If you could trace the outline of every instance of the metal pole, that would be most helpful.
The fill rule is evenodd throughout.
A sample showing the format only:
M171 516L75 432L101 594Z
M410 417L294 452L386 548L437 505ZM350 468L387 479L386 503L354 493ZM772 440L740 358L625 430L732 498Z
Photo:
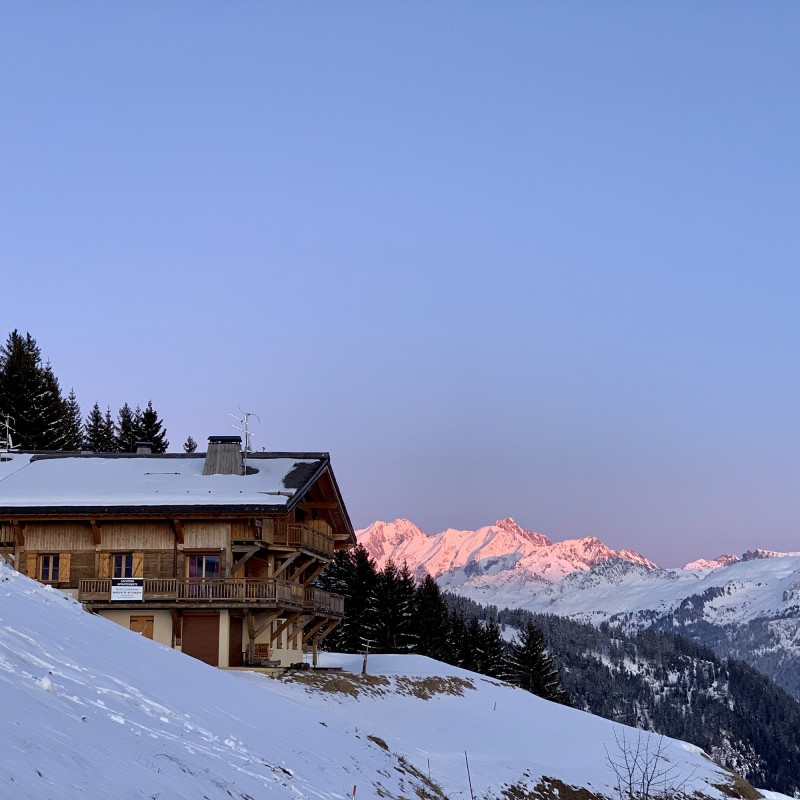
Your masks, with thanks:
M467 753L465 749L465 758L468 777L470 791L471 799L475 800L472 785Z

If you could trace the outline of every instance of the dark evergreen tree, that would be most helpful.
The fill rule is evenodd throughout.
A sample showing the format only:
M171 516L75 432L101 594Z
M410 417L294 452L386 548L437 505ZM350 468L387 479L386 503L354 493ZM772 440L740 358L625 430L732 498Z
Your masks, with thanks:
M166 429L163 428L163 421L158 418L158 413L153 409L152 400L149 400L146 408L142 411L137 407L136 417L138 417L138 423L136 432L137 436L136 441L142 441L151 442L153 446L152 453L163 453L167 450L169 443L166 437Z
M183 446L184 453L190 454L194 453L198 447L198 443L195 441L191 435L189 435L186 440Z
M120 452L135 452L135 444L138 439L134 413L127 401L119 410L116 424L115 449Z
M84 428L86 442L93 446L96 452L114 452L116 448L115 428L109 407L104 415L100 410L99 403L95 402L91 412L87 417Z
M477 617L473 617L466 625L466 636L460 656L461 666L466 669L477 672L480 672L484 659L484 645L483 628L482 624Z
M372 638L374 642L374 648L377 652L392 653L408 652L412 649L413 636L412 625L413 617L414 583L407 566L399 572L393 562L389 560L382 571L378 573L375 589L375 614L373 619Z
M66 410L58 382L49 364L42 364L40 349L30 333L23 336L16 330L9 335L5 345L0 348L0 411L11 418L14 445L23 449L58 449L64 440L63 420Z
M41 370L41 389L35 407L41 427L41 438L38 446L43 449L63 449L66 438L66 417L67 413L66 404L62 397L60 385L48 361Z
M540 629L529 622L519 636L519 640L513 643L512 650L508 660L508 669L511 682L530 692L546 699L571 706L570 698L562 688L560 672L555 665L553 657L548 654L544 637Z
M506 678L506 668L505 647L500 629L495 619L491 617L481 630L481 658L478 671L487 676L499 678Z
M415 593L415 602L413 627L416 634L415 652L446 662L451 658L449 613L440 590L434 579L427 574Z
M463 614L457 610L452 610L449 619L449 626L450 634L448 640L449 657L446 662L463 668L470 669L473 662L472 651L470 647L469 636L466 622Z
M63 425L63 435L62 450L76 451L79 450L84 438L81 410L73 388L65 402L65 413Z
M318 585L323 589L341 594L345 597L345 614L340 625L323 641L326 649L349 653L362 652L368 644L371 650L375 649L374 635L377 626L376 619L375 591L377 582L377 572L375 563L363 546L358 545L349 551L337 553L334 561L318 579Z
M102 450L105 452L117 452L117 435L116 426L112 416L110 406L108 406L103 418L103 446Z
M324 649L339 652L356 652L349 645L349 640L351 628L351 607L353 594L352 590L355 579L355 568L352 551L337 550L333 560L319 577L314 581L317 587L326 591L342 595L345 599L344 619L325 639L323 645Z

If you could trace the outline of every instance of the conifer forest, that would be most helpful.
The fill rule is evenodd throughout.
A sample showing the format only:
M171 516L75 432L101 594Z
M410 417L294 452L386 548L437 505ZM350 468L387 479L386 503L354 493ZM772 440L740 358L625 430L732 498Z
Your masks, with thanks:
M150 399L143 407L138 404L133 407L126 401L114 416L109 405L104 410L97 400L84 419L74 387L65 396L51 363L42 358L40 347L30 333L22 334L14 329L0 349L0 439L10 438L12 446L27 450L53 450L76 451L87 446L97 452L134 452L136 442L150 442L154 453L164 453L169 446L164 425Z

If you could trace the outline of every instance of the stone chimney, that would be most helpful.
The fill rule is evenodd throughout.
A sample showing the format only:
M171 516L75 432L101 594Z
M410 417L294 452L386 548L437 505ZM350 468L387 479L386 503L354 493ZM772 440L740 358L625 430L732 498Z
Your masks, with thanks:
M135 449L135 454L152 454L153 442L143 442L139 441L134 443Z
M241 436L209 436L208 445L203 472L203 475L223 474L228 475L243 475L241 440Z

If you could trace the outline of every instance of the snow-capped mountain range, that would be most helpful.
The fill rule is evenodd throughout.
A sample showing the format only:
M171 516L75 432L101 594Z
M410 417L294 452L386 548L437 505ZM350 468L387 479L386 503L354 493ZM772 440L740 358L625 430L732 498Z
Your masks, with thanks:
M474 531L449 529L435 535L427 535L411 521L402 518L390 523L379 521L356 533L359 542L365 547L381 569L389 559L399 566L405 562L418 579L428 573L446 588L477 583L483 578L488 578L490 584L500 585L508 581L521 582L549 583L560 580L572 572L588 570L605 561L621 559L650 568L657 568L656 564L632 550L613 551L595 537L589 537L553 543L544 535L523 529L510 517Z
M389 558L399 565L405 563L418 578L429 572L441 587L482 604L567 616L595 624L607 621L633 630L649 627L667 629L713 647L719 656L743 658L800 700L800 554L751 549L741 556L723 555L713 560L695 560L681 569L664 569L632 550L615 551L593 537L553 543L543 535L522 529L513 519L506 519L474 531L447 530L431 537L407 520L374 523L356 535L381 568Z

